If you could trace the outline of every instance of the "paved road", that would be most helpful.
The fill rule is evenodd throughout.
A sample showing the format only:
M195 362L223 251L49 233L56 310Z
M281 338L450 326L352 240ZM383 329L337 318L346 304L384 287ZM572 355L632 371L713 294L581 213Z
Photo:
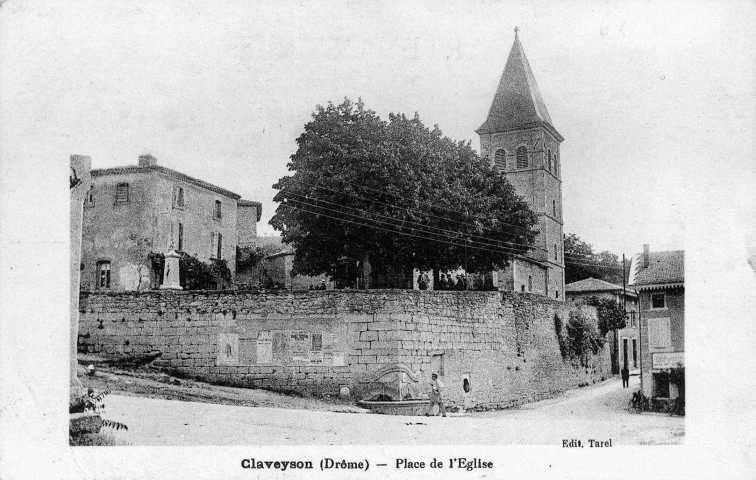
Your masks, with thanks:
M519 409L438 417L406 417L274 408L246 407L114 395L109 398L106 417L128 424L129 432L117 434L132 445L250 445L431 444L561 444L563 440L572 438L604 440L611 439L614 445L683 443L685 419L666 415L629 413L626 408L629 397L638 387L638 377L632 377L630 389L622 389L620 380L614 379L589 387L568 392L557 398L529 404Z

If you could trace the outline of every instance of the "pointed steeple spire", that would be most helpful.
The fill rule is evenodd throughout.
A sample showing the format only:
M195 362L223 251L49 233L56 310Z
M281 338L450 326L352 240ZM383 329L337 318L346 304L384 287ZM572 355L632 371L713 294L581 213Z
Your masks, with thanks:
M558 134L554 128L546 106L526 57L518 36L518 30L515 26L515 39L491 107L486 120L476 132L480 134L492 133L535 124L546 124Z

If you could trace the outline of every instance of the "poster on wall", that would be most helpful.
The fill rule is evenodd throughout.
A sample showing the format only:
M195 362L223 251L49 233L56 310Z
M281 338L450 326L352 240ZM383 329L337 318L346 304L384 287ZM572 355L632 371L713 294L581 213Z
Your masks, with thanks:
M256 364L268 364L272 363L273 357L272 341L270 331L261 331L258 336L256 343Z
M290 352L294 362L309 363L309 358L308 358L310 347L310 333L306 331L292 331L289 336L289 342Z

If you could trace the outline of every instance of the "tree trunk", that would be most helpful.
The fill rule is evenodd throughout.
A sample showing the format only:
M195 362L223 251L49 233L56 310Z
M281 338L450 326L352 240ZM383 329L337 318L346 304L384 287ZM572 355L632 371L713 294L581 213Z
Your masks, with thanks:
M369 258L369 254L365 253L363 257L362 266L363 288L367 290L371 288L371 283L372 270Z

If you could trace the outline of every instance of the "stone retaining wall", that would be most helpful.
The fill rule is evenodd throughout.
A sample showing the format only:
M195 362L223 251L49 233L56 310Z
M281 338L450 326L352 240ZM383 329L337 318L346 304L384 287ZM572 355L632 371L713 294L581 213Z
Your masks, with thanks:
M537 296L497 292L376 290L368 291L323 291L292 293L216 292L173 292L81 293L79 351L127 355L160 354L155 364L189 377L230 385L336 395L345 386L359 399L382 393L395 397L423 398L432 372L439 372L446 386L448 403L473 407L510 406L550 396L560 391L601 380L611 374L608 350L594 357L588 368L575 366L562 360L554 328L555 314L567 321L571 306ZM594 308L585 310L595 318Z

